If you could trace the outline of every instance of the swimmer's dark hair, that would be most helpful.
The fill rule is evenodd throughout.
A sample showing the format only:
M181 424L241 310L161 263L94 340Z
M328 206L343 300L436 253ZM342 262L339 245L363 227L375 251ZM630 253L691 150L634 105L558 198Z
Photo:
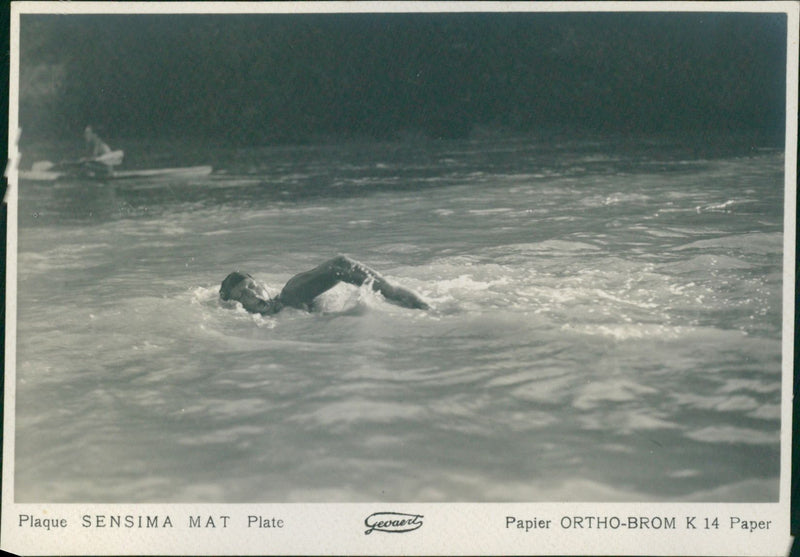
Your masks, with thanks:
M230 298L230 291L241 282L247 278L253 278L248 274L236 271L231 273L225 278L221 284L219 292L220 298L224 301L228 301Z

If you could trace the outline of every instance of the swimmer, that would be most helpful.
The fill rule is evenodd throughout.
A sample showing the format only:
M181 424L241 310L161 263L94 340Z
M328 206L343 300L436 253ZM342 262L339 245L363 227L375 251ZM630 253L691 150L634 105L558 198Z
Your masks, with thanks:
M310 310L315 298L341 282L359 286L369 281L372 289L380 293L388 301L399 306L412 309L429 309L428 304L410 290L391 284L377 272L364 265L345 256L339 255L306 272L296 275L288 281L278 296L274 298L265 297L251 275L237 271L229 274L223 281L219 290L221 301L239 301L248 312L269 315L277 313L285 307Z

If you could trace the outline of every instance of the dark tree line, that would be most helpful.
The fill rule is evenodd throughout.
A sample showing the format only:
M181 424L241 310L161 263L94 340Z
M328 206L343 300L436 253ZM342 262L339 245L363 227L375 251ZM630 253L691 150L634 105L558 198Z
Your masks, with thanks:
M20 121L27 134L37 138L76 136L88 121L111 130L116 137L208 137L247 143L310 141L321 136L391 138L404 133L421 133L433 137L464 137L477 126L524 131L543 129L631 131L720 130L751 130L780 137L783 130L786 19L779 14L514 14L180 15L77 16L29 15L22 16Z

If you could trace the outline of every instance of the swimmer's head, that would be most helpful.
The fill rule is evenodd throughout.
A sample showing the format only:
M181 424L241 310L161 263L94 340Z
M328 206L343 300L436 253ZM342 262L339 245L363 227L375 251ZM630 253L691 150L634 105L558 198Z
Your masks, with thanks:
M231 273L223 280L219 290L220 298L224 301L234 299L231 294L234 288L238 286L241 282L248 279L253 280L249 274L241 273L237 271Z
M220 287L220 299L224 301L233 301L240 302L246 311L253 313L274 313L280 309L279 305L276 300L263 299L266 297L262 290L256 283L254 279L248 274L236 271L229 274L223 281Z

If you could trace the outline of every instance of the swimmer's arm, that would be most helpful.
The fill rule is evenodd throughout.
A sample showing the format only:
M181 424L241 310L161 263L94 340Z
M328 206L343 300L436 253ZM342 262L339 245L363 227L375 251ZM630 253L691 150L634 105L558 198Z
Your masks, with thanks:
M405 288L392 284L374 270L360 263L345 256L338 256L329 262L342 281L359 286L370 279L372 289L381 293L386 300L399 306L414 309L429 309L428 305L413 292Z
M289 280L279 296L280 301L287 305L295 307L308 307L316 297L333 287L340 281L359 286L368 281L372 281L372 288L382 294L386 300L401 306L413 309L426 309L430 307L414 293L404 288L393 285L378 273L372 269L345 256L340 255L328 261L309 271L299 274Z
M413 292L405 288L391 284L384 280L380 282L376 281L373 284L373 288L382 294L386 300L402 307L413 309L430 309L428 304Z

